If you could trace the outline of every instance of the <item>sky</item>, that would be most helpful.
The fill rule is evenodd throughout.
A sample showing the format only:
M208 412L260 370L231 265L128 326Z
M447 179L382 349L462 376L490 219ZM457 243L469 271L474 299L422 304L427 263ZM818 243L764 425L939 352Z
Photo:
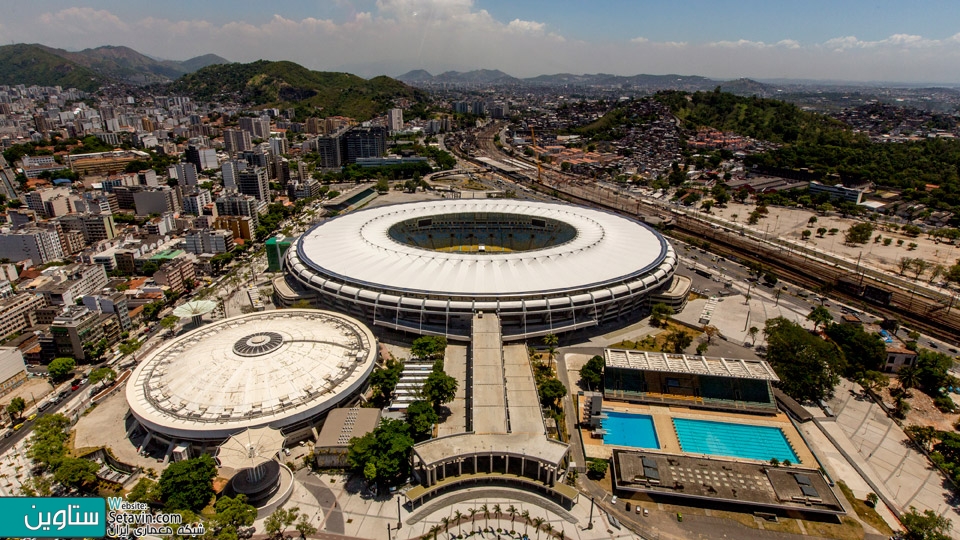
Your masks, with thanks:
M396 76L416 68L436 74L448 70L499 69L518 78L557 73L670 74L699 75L720 79L748 77L884 82L960 84L960 2L953 0L656 0L286 0L279 2L236 0L165 0L159 2L50 0L8 3L0 7L0 34L6 43L38 43L73 50L104 45L125 45L150 56L180 60L212 52L232 61L291 60L312 69L346 71L367 77L383 74Z

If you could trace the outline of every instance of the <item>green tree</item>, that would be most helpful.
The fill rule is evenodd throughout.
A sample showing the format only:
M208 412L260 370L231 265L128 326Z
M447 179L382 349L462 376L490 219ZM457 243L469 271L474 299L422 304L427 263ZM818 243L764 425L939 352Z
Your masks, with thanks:
M6 411L11 417L20 418L22 413L26 408L25 400L21 397L17 396L12 399L10 403L6 407Z
M912 388L917 388L920 383L919 372L915 365L913 366L902 366L898 372L897 371L898 382L901 388L906 391Z
M667 319L675 314L674 309L665 303L660 302L653 305L651 308L650 324L656 327L660 327L666 324Z
M69 418L61 414L48 414L39 417L34 424L32 444L27 451L27 455L35 464L44 469L49 468L55 468L66 455L66 442L69 438L68 431L70 424Z
M299 516L299 507L294 507L288 510L280 508L274 511L264 522L264 527L267 533L278 538L283 537L282 533L294 523Z
M131 502L141 502L153 505L159 503L161 499L161 495L158 482L146 477L141 477L136 484L127 495L127 500Z
M952 523L948 518L938 515L932 510L926 510L921 514L915 508L911 506L908 512L903 513L900 520L907 532L906 538L909 540L950 540L949 533L952 527Z
M749 328L748 333L750 335L751 339L751 343L755 345L756 341L756 337L759 332L759 331L758 327L753 326Z
M411 355L416 358L435 360L443 357L447 346L447 339L443 336L424 336L414 340L411 346Z
M675 354L680 354L693 343L693 336L687 332L681 329L675 329L667 334L665 341L665 346L669 346Z
M810 230L806 230L806 229L802 231L801 235L803 240L808 240L812 234Z
M381 194L389 192L389 184L386 178L380 178L376 183L375 189Z
M112 369L108 367L93 369L88 378L90 384L94 385L102 381L114 381L116 378L116 372Z
M385 367L376 369L371 374L369 378L369 382L371 386L375 391L374 402L381 407L387 404L390 400L393 392L399 380L403 367L403 363L391 358L386 361Z
M953 360L949 355L924 349L920 349L915 364L919 381L919 388L929 395L934 396L940 395L940 388L947 386L955 386L957 381L949 374L949 370L952 368Z
M842 354L834 344L823 340L808 331L801 326L782 317L777 317L766 322L764 332L767 343L767 358L781 380L777 384L785 393L800 401L816 401L832 396L834 387L839 383L839 375L844 369Z
M240 494L234 497L219 497L214 507L216 512L213 518L214 525L213 529L217 538L238 538L238 528L247 527L253 524L257 516L257 511L255 507L247 503L246 495Z
M316 533L318 529L310 521L310 517L306 514L301 514L295 524L295 528L300 534L301 539L305 539L307 535L311 535Z
M208 455L204 454L199 457L184 460L170 464L162 474L159 483L161 498L166 508L172 510L185 509L198 512L206 506L214 494L212 482L218 472L214 460Z
M603 378L603 371L605 363L603 357L599 355L595 355L586 362L579 372L581 379L588 389L592 390L602 384Z
M559 342L558 338L555 334L551 333L543 336L542 340L544 345L548 348L548 360L549 364L552 364L556 353Z
M845 375L849 377L854 377L865 372L877 372L882 371L886 360L886 347L881 337L876 333L864 331L860 326L833 323L825 326L826 335L841 348L846 361L847 369Z
M410 426L404 421L386 418L371 432L361 437L356 437L350 440L348 447L347 461L356 474L363 474L368 463L373 463L376 470L376 480L379 484L391 485L405 478L409 468L408 454L410 449L414 444L414 440L410 434Z
M84 484L91 484L95 483L97 479L96 474L100 467L95 463L85 459L68 457L64 457L57 465L54 474L54 480L59 483L65 486L77 489L81 488Z
M377 477L377 469L375 463L372 461L365 463L363 470L363 475L366 480L370 482L375 481Z
M826 233L827 233L828 229L825 227L819 227L816 232L819 238L823 238Z
M864 222L862 223L858 223L850 227L845 234L845 242L849 244L864 244L868 243L874 230L874 225L868 222Z
M440 406L453 400L455 396L458 385L457 379L439 370L434 370L427 378L423 386L422 392L424 397L431 402L434 408L438 411Z
M411 426L412 434L416 440L423 440L431 436L433 425L439 422L439 417L431 403L427 401L415 401L409 405L406 411L406 417L407 423Z
M553 378L549 378L542 382L538 387L541 403L545 406L556 408L557 401L567 394L567 388L557 379Z
M825 326L833 320L833 316L825 306L816 306L811 311L806 318L814 323L814 331L820 326Z
M812 227L818 220L817 216L811 216L808 220L808 227Z
M65 379L76 368L76 362L73 358L65 357L60 357L52 360L48 366L48 372L51 378L56 381Z
M163 318L160 322L161 327L168 330L173 329L179 322L179 317L173 316L172 315Z

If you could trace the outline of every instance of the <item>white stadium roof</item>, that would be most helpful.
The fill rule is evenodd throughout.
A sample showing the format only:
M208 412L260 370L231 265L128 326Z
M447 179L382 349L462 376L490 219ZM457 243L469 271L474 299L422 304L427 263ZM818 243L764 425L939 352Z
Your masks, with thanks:
M573 291L621 281L651 271L662 263L671 249L661 236L643 224L608 212L570 205L518 200L482 199L478 200L445 200L387 206L346 214L318 225L303 235L299 241L297 255L302 263L325 275L339 277L342 281L374 289L468 297L534 296L549 292ZM517 214L561 222L576 228L576 237L564 243L532 251L467 253L434 251L397 242L387 233L394 224L411 220L459 213L484 213Z
M362 385L373 368L377 354L375 338L367 327L351 317L325 311L288 309L262 312L229 318L202 327L163 344L138 365L126 387L126 397L132 413L147 428L169 436L197 440L223 439L244 429L268 425L279 429L314 417L336 405L348 394Z

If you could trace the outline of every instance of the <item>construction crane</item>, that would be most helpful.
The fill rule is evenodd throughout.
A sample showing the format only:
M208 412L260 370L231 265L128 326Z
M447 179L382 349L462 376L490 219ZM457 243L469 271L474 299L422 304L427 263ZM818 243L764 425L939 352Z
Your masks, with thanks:
M532 146L534 150L534 154L536 159L537 169L537 184L543 184L542 179L542 169L539 152L536 151L536 144L537 146L533 125L530 126L532 142Z

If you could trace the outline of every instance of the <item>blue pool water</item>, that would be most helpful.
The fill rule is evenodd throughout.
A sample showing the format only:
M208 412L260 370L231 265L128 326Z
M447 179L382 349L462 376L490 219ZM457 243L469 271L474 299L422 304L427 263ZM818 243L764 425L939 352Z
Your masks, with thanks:
M605 433L603 438L604 444L652 449L659 449L659 443L652 417L647 415L611 412L605 412L606 418L601 422Z
M723 456L764 461L770 461L773 457L780 461L789 460L795 464L799 462L798 458L780 428L678 418L674 418L673 421L681 448L685 452Z

